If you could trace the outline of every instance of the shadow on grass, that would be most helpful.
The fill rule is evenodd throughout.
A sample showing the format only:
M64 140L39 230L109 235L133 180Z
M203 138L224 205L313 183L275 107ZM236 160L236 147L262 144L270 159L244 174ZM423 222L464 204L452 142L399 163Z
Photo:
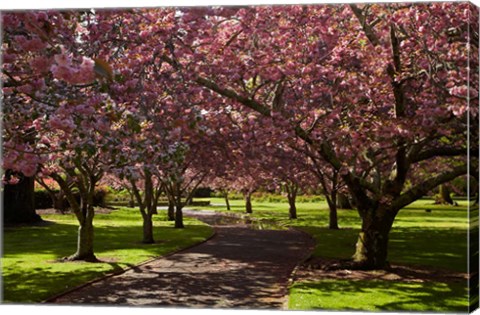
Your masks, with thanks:
M463 272L467 272L467 260L468 262L467 249L468 244L466 230L451 228L413 228L397 228L391 231L389 252L390 260L395 262L438 267Z
M417 228L410 227L406 228L394 228L390 234L390 238L388 252L388 258L391 263L409 264L423 266L428 266L462 272L467 272L467 235L466 230L451 228ZM299 226L299 228L314 236L317 242L314 252L314 256L318 257L348 259L354 254L359 229L346 229L334 230L313 226Z
M26 269L20 270L14 267L4 267L4 301L1 303L37 303L51 296L68 290L103 275L103 274L119 270L120 267L115 264L105 264L109 267L100 271L91 268L87 269L76 270L74 277L71 270L61 271L54 267L44 266L40 268Z
M176 229L158 222L155 223L154 231L156 244L141 244L142 232L141 219L130 223L125 221L120 225L114 225L99 219L99 223L95 227L94 250L100 262L96 263L76 262L59 262L58 259L72 254L76 251L78 226L71 221L32 227L8 228L4 230L3 245L2 270L5 301L18 303L25 302L37 302L63 291L108 273L115 272L138 263L199 242L211 235L212 231L210 227L203 225L196 225L186 219L186 229Z
M295 283L291 290L290 309L314 309L337 310L400 311L430 311L467 312L468 299L466 283L452 283L430 282L421 283L385 281L348 281L344 280L328 281Z
M188 225L188 222L185 229L174 229L168 226L154 226L154 234L156 243L152 244L145 244L141 243L142 237L142 227L138 224L116 226L110 225L100 225L94 227L94 244L95 252L100 255L99 259L101 260L101 252L108 251L117 249L126 250L141 248L152 255L160 255L164 253L164 250L157 246L173 239L179 239L179 246L204 239L205 232L211 228L201 225ZM16 228L9 228L4 230L4 245L3 249L5 258L10 258L20 254L23 255L51 254L57 258L61 258L74 253L76 249L78 225L73 224L55 223L40 227Z

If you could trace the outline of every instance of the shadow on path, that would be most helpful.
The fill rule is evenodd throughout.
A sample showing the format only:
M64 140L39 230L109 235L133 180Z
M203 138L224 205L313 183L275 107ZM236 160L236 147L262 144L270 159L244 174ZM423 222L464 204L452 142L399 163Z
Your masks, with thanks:
M72 304L108 304L138 306L157 306L225 308L282 309L286 298L288 280L293 269L300 260L310 253L313 242L308 236L300 232L291 230L253 230L244 225L215 225L217 234L207 242L175 254L132 269L120 275L108 278L75 291L56 299L51 303ZM189 215L196 216L191 211Z

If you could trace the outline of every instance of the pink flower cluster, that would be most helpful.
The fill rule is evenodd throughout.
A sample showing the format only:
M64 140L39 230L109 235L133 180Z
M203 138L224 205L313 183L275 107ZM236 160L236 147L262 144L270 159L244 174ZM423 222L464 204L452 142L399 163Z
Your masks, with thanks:
M67 133L71 133L75 128L75 126L71 118L65 118L58 116L54 116L49 120L50 126L53 129L58 129L63 131Z
M87 57L82 57L82 61L79 66L74 65L70 54L67 54L63 48L62 53L54 56L55 63L50 67L50 69L56 79L62 80L68 83L75 84L87 84L93 82L95 79L94 64L95 64L93 60Z

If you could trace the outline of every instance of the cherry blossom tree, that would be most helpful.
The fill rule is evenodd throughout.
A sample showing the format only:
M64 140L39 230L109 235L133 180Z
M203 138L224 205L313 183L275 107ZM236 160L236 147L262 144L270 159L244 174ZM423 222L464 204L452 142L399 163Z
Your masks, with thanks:
M182 10L181 31L175 39L174 53L163 58L198 85L217 93L218 98L231 100L236 105L255 111L271 120L266 128L276 127L303 140L340 174L355 202L363 222L354 259L358 268L381 268L386 265L389 233L398 211L435 187L467 172L468 166L466 141L467 121L477 122L478 118L478 27L477 10L468 3L427 3L423 4L354 5L338 6L301 6L222 8L188 8ZM420 178L414 170L418 165L437 164L447 158L448 168ZM414 178L418 184L409 188L405 187L406 180Z
M115 133L113 109L113 103L109 96L98 89L110 78L111 70L101 59L95 60L89 57L90 53L78 38L80 22L86 18L86 12L33 12L9 13L2 16L5 33L3 45L4 61L2 75L5 79L3 91L5 95L4 102L4 152L3 167L30 176L49 176L58 182L80 224L78 238L77 252L68 258L74 260L96 260L93 249L93 199L95 187L109 165L108 148L114 140L113 133ZM80 204L73 195L73 187L79 190Z
M478 125L478 10L469 3L374 4L143 9L68 13L11 13L3 16L7 39L3 45L6 111L4 168L31 176L50 161L78 183L88 184L82 190L89 192L111 163L108 159L113 147L120 151L119 137L112 137L125 124L135 127L135 120L161 121L167 139L157 145L171 157L162 170L164 178L171 180L169 189L180 209L178 214L181 221L181 196L185 197L186 185L199 171L202 177L208 172L197 162L199 155L209 162L207 151L198 149L199 134L221 135L222 124L232 123L234 133L242 139L229 148L237 178L233 186L244 190L247 197L261 183L266 171L258 166L272 152L264 139L273 138L272 149L300 142L313 154L305 156L321 167L325 182L335 192L340 181L346 186L362 219L362 227L353 258L355 267L370 269L386 266L389 234L398 211L439 185L478 169L478 129L468 127ZM203 120L209 124L204 131L196 124ZM64 178L56 173L50 172L61 183Z

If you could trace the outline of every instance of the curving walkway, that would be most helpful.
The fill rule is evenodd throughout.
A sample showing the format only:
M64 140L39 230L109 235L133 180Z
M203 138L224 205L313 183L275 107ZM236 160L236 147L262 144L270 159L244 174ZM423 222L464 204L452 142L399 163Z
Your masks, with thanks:
M254 230L244 224L220 225L217 214L209 212L186 211L186 215L194 216L208 223L214 224L216 235L206 242L167 257L160 258L149 263L132 269L120 275L107 278L58 298L50 303L73 304L108 304L138 306L157 306L225 308L280 309L285 305L288 281L293 269L311 250L313 242L306 234L292 230Z

